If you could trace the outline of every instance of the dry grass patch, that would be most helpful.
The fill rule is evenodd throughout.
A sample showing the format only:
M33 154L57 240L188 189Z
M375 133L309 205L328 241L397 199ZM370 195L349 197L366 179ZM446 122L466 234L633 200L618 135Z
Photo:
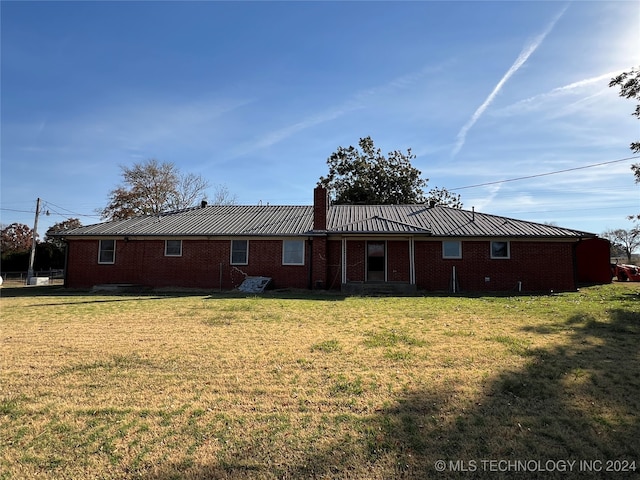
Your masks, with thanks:
M3 289L1 300L0 478L425 478L435 476L434 462L439 459L640 459L640 371L637 346L640 335L640 285L616 284L556 296L367 298L269 293L263 296L211 295L164 295L112 296L79 294L58 289ZM475 472L478 476L496 477L492 472Z

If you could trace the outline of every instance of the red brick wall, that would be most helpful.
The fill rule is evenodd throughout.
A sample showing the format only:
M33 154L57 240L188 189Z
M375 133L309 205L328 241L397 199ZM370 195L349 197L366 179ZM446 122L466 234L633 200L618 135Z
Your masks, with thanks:
M594 238L582 241L578 243L576 251L578 281L582 283L597 283L602 284L611 283L612 280L610 248L610 241L600 238Z
M342 277L341 264L342 266L341 246L342 242L339 240L329 240L327 243L326 259L327 257L327 288L331 290L340 290L342 281Z
M490 259L490 241L466 241L462 243L463 259L443 259L441 241L416 241L415 246L416 272L416 281L419 289L432 290L449 290L453 271L455 265L459 288L463 291L516 291L520 281L522 291L563 291L575 289L573 253L573 243L561 242L538 242L514 241L510 242L510 259Z
M387 241L387 280L390 282L410 282L410 268L409 245L409 241Z
M363 240L347 240L346 245L346 272L347 282L360 282L365 281L366 257L365 259L366 251L366 242Z
M228 289L237 287L244 280L244 275L272 277L272 286L276 288L286 287L301 288L308 288L308 259L305 255L305 265L301 266L282 265L282 240L249 240L249 265L230 265L230 240L183 240L182 257L164 257L164 240L132 240L128 242L116 240L116 263L111 265L98 265L98 240L71 240L69 244L69 259L67 269L67 285L72 288L84 288L103 283L130 283L158 287L177 286L199 288L219 288ZM222 286L220 281L222 272Z
M327 279L328 270L327 255L327 241L326 237L316 237L310 242L307 241L307 248L311 248L312 266L312 288L324 289L328 288Z
M236 288L246 275L272 276L274 288L309 288L309 254L312 258L311 286L316 287L321 282L324 288L339 289L341 284L341 241L316 238L311 254L306 243L305 266L282 266L282 240L249 240L249 265L230 266L230 240L183 240L182 257L164 257L164 240L116 240L116 263L112 265L98 265L98 240L70 240L66 284L73 288L84 288L103 283L129 283L159 287L179 286L218 289ZM520 280L523 291L575 290L573 243L511 241L511 259L490 259L490 241L463 241L463 258L459 260L442 259L441 241L415 241L416 282L419 289L430 291L449 291L453 265L456 266L459 287L463 291L515 291ZM387 246L387 276L389 281L409 282L409 245L407 241L388 241ZM366 242L362 240L347 241L347 281L365 281Z

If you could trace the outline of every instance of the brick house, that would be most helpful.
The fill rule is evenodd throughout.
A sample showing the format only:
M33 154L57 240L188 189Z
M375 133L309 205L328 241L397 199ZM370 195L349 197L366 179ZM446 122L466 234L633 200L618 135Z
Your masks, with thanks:
M247 276L271 276L273 288L324 289L361 292L372 286L400 291L575 291L579 281L578 270L609 272L609 256L603 249L581 249L588 253L581 256L579 246L591 241L603 242L595 234L436 205L330 205L325 188L316 187L313 206L202 206L155 216L138 217L82 227L58 234L67 242L66 287L87 288L97 284L125 283L155 287L186 287L210 289L233 289Z

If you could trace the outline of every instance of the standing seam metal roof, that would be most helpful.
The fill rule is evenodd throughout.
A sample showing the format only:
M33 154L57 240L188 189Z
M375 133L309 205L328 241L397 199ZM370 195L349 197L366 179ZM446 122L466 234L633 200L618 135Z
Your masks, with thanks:
M431 207L424 205L335 205L328 208L326 233L347 234L405 234L428 235L439 237L520 237L571 238L595 237L595 234L543 224L441 206ZM85 226L57 234L66 237L111 236L293 236L313 233L313 206L237 206L207 206L166 213L160 216L146 216Z

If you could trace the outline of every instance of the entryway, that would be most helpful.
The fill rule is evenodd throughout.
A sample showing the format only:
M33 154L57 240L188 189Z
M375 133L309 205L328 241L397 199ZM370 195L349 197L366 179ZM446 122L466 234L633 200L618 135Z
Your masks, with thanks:
M386 250L385 241L369 241L367 244L367 282L385 282Z

